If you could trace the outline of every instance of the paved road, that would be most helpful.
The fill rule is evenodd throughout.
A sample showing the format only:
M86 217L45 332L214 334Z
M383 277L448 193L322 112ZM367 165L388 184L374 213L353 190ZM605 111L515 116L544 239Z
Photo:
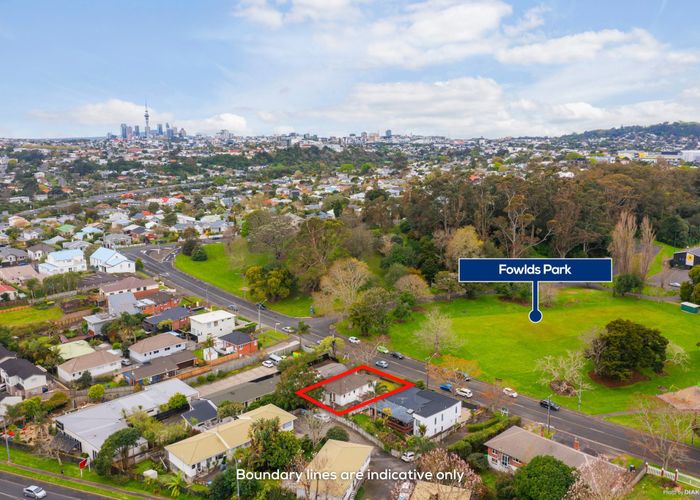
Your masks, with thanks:
M625 453L653 461L657 461L645 451L641 443L644 435L640 432L571 410L562 408L559 412L551 412L551 424L556 430L556 439L569 445L573 443L574 436L578 436L582 450L608 455ZM258 320L258 311L255 304L199 280L174 268L172 264L174 253L161 262L150 255L154 249L141 248L127 249L133 257L138 253L144 263L146 271L158 276L182 289L206 298L211 302L219 306L226 307L230 304L236 304L243 315L254 320ZM509 408L511 414L519 415L528 421L547 423L547 410L539 406L539 400L520 395L517 399L502 400L497 407L505 406ZM389 364L387 371L410 380L425 379L425 366L423 362L409 358L398 361L388 355L379 355L377 359L385 359ZM687 459L672 463L678 469L696 476L700 476L700 449L686 446ZM299 320L273 311L266 310L260 312L260 321L271 326L279 322L278 327L295 326ZM310 337L314 340L327 336L332 319L314 318L307 321L311 326ZM473 380L467 384L474 392L474 401L483 404L488 404L489 400L485 395L491 386L484 382Z
M19 499L24 498L22 491L26 486L35 485L43 487L47 492L46 500L60 499L65 500L101 500L105 498L104 496L93 494L83 491L74 490L28 478L24 478L3 472L0 472L0 499Z

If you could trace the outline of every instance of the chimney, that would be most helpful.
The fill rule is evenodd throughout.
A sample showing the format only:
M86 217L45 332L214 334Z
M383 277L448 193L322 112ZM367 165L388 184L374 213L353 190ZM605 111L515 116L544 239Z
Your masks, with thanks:
M575 437L574 440L573 444L573 448L576 450L580 450L580 443L577 437Z

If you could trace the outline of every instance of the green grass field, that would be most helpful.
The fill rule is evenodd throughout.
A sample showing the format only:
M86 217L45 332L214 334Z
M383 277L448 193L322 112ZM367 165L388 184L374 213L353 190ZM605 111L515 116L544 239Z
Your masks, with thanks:
M265 265L273 259L270 255L250 252L244 240L236 240L234 253L229 257L225 251L224 243L216 243L205 246L208 257L206 261L193 261L187 256L180 254L176 257L175 264L176 268L209 283L241 297L247 297L246 282L244 274L246 269L255 265ZM275 311L292 316L305 317L310 315L311 297L306 295L296 295L274 303L265 303L269 308Z
M52 307L45 309L39 309L30 307L28 308L14 311L4 312L0 312L0 324L10 327L15 326L19 326L62 318L63 313L59 307Z
M649 269L648 276L652 276L662 271L663 266L662 265L663 261L671 258L675 252L680 251L681 249L656 241L655 244L660 247L660 251L656 254Z
M551 392L548 386L540 383L540 374L534 371L535 360L548 355L562 355L568 350L579 350L582 346L580 335L594 327L602 327L610 321L618 318L629 319L660 330L668 339L684 348L690 356L690 370L684 371L676 367L668 367L666 376L651 375L650 380L619 388L610 388L590 382L595 387L583 393L583 412L598 414L630 409L636 393L657 394L659 385L672 389L686 387L696 383L700 377L700 350L696 345L700 328L700 317L681 312L677 305L630 298L615 298L608 292L579 288L560 289L554 308L543 309L544 319L536 325L528 320L529 307L501 301L497 296L483 296L474 300L460 299L447 303L427 304L425 309L438 308L452 319L452 326L460 344L452 353L456 356L478 362L482 372L481 378L488 381L500 378L504 385L514 387L517 391L536 397L547 397ZM425 359L430 353L430 348L419 340L416 334L425 322L425 313L414 313L413 318L403 324L394 324L390 329L391 347L417 359ZM555 400L564 406L576 408L577 399L555 396ZM342 322L338 330L353 334Z
M258 335L257 338L261 344L261 348L265 349L266 348L287 340L290 336L283 332L271 330L268 330Z

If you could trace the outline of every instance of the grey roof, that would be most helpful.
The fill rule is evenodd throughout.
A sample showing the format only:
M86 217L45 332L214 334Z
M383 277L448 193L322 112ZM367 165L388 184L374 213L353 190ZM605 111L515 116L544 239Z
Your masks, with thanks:
M160 313L145 319L144 321L150 324L157 325L163 321L171 320L170 321L182 319L191 315L191 313L188 308L180 306L174 308L168 309Z
M446 409L456 404L460 401L444 394L428 390L422 390L415 387L410 388L388 397L385 400L391 401L395 406L405 408L413 413L425 418L429 417Z
M0 363L0 367L10 376L18 376L23 379L29 378L33 375L45 375L45 372L27 360L20 358L11 358Z
M197 423L201 423L211 421L217 417L217 408L212 402L207 399L193 400L190 405L191 409L183 414L182 416L188 423L192 422L192 419L195 419Z
M377 377L365 373L355 372L327 383L323 387L326 392L337 394L345 394L354 390L365 386L369 384L372 385L374 381L376 381Z
M183 350L168 356L155 358L135 369L131 371L135 380L138 381L151 377L178 370L178 364L189 361L193 361L195 357L192 351Z
M139 310L136 306L136 299L133 293L129 292L120 294L107 296L108 308L110 313L119 315L124 312L131 314L135 314L139 312Z
M244 345L251 342L253 340L249 334L244 333L240 331L234 331L230 333L219 337L220 340L227 342L234 345Z
M247 382L226 390L210 395L209 398L217 404L225 400L242 402L243 403L251 402L263 396L273 393L279 380L279 376L275 376L266 379L253 382Z

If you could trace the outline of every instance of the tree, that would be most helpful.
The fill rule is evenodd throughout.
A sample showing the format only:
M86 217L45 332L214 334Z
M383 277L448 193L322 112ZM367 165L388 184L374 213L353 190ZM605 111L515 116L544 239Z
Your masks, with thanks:
M338 352L341 352L345 350L345 342L342 337L332 336L327 336L321 340L315 349L316 353L331 353L333 358L338 358Z
M182 247L182 253L187 256L191 257L195 249L199 246L199 242L195 239L186 239L183 244Z
M627 294L632 292L641 293L644 285L643 279L637 274L619 274L614 277L613 290L614 295L619 296L624 296Z
M302 289L309 291L316 289L322 276L326 274L331 263L339 255L340 245L343 240L345 231L341 222L334 220L324 220L317 218L310 218L301 223L293 242L291 243L287 261L290 269L297 278Z
M408 274L398 279L395 284L395 289L399 292L404 293L408 293L418 301L424 301L430 298L431 296L430 290L428 285L423 278L415 274Z
M240 490L240 498L249 499L255 498L261 488L261 484L259 480L253 479L236 479L236 466L228 466L223 473L217 474L210 485L208 498L211 500L231 500Z
M241 414L245 409L244 404L236 401L226 401L228 400L219 402L217 410L217 418L222 419L229 417L235 417Z
M326 438L341 441L345 441L345 442L349 441L349 435L346 429L340 426L333 426L328 430L326 434Z
M309 360L304 356L299 356L280 366L281 370L281 375L273 396L276 405L286 410L293 410L302 407L306 405L306 401L297 395L296 391L313 384L317 381L318 376L316 371L308 366L307 361ZM313 390L310 395L314 395Z
M129 449L135 446L141 436L138 430L131 427L127 427L112 434L105 440L95 460L95 467L98 474L102 476L111 476L111 468L115 455L119 455L121 463L121 469L126 471Z
M167 405L169 410L176 410L184 407L189 405L189 403L186 396L179 392L172 395L169 399Z
M203 246L202 245L198 245L193 249L192 253L191 258L194 261L204 261L208 260L208 256Z
M299 441L292 432L279 430L279 418L272 419L260 419L252 423L249 431L250 443L250 453L247 459L249 469L254 470L287 470L293 462L294 458L299 454L301 449Z
M177 222L177 213L173 212L168 212L163 218L163 224L166 226L170 227L174 226Z
M389 313L391 309L391 294L382 288L376 287L366 290L350 308L349 319L353 326L359 329L361 335L366 335L386 332L389 325Z
M179 497L182 491L186 488L187 482L185 478L182 473L182 471L178 470L177 474L167 480L166 485L171 497Z
M81 375L76 382L76 385L81 389L85 389L89 388L92 384L92 376L90 372L86 370Z
M674 343L668 343L666 351L667 363L674 366L678 366L682 371L687 372L689 368L687 367L690 363L690 357L686 351L680 346Z
M691 301L694 291L694 287L691 281L685 281L681 284L680 291L680 297L682 301Z
M564 258L575 248L585 240L585 232L579 225L582 209L579 199L581 194L581 189L578 183L574 181L565 181L556 194L553 199L555 210L554 217L551 222L552 232L552 248L557 257Z
M649 269L654 258L656 248L654 243L656 239L656 234L647 215L644 215L640 228L640 239L639 243L640 251L638 257L638 275L643 282L646 279Z
M594 369L598 375L624 381L629 378L633 372L647 367L658 373L662 372L666 357L666 349L668 341L659 331L628 320L617 319L607 324L605 331L593 340L589 348L588 355L594 363ZM595 352L595 357L591 354Z
M613 259L618 274L632 274L634 270L635 242L635 235L637 231L637 225L633 214L630 211L624 210L620 213L619 219L612 232L611 237L611 242L608 249Z
M457 477L441 480L437 480L439 498L453 498L449 496L452 488L461 488L476 492L481 491L483 484L479 475L475 473L467 463L457 455L448 451L443 448L435 448L421 455L417 462L417 468L424 473L431 472L435 478L440 473L447 471L454 471L461 474L461 478Z
M252 299L256 301L260 301L269 300L273 302L288 297L294 288L294 278L288 269L282 265L274 264L265 266L253 266L248 269L245 276L249 286L249 294Z
M285 215L273 215L268 223L257 226L249 227L248 235L250 243L251 250L258 252L271 252L277 261L283 257L286 248L292 240L296 233L296 229L289 217Z
M135 270L138 271L143 271L144 269L144 265L142 260L140 259L142 258L136 258L135 263Z
M444 292L447 296L447 300L450 301L453 295L465 291L458 279L457 274L446 271L441 271L436 274L433 285L438 291Z
M570 396L577 395L580 391L591 388L585 378L585 353L581 351L567 351L565 355L556 357L549 355L536 361L535 369L543 374L542 383L546 384L559 394Z
M90 399L94 401L97 401L102 399L105 393L105 387L101 384L95 384L89 388L87 394Z
M482 256L483 248L483 242L479 237L473 226L464 226L454 231L447 242L444 255L445 265L448 269L453 271L457 269L459 258L470 258Z
M318 296L317 303L325 303L328 310L332 310L336 309L345 314L357 299L362 288L367 282L372 275L367 264L354 258L336 260L331 266L327 274L321 278Z
M451 320L445 315L437 309L431 309L428 313L424 322L424 326L417 334L418 339L430 350L432 354L438 355L443 354L451 350L458 346L458 341L452 330Z
M578 469L578 476L567 493L566 498L572 500L621 500L627 497L633 489L632 482L635 476L624 469L599 458L592 460L588 461Z
M573 468L568 466L554 457L545 455L535 457L527 464L519 469L514 475L513 486L520 500L556 500L563 499L576 479Z
M676 214L669 214L660 221L658 225L658 232L657 237L659 241L677 247L682 248L687 246L689 241L689 223Z

